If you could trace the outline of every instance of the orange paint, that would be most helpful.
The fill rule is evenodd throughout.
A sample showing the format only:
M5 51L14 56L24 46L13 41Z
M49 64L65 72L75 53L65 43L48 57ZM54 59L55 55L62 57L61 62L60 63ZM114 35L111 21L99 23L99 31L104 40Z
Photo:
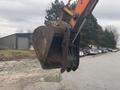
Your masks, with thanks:
M84 12L86 8L89 3L90 0L78 0L77 3L77 4L73 13L73 15L80 15ZM70 24L72 27L73 29L76 24L76 20L75 20L72 18L69 23L70 23Z
M75 8L74 15L78 14L82 14L86 8L90 0L78 0L77 4Z

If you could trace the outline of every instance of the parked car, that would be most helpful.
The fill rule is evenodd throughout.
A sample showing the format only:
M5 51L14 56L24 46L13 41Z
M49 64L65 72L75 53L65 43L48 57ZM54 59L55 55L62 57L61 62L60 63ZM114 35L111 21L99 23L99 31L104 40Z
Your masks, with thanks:
M88 55L88 49L83 49L82 51L84 52L84 56Z
M97 49L89 49L88 51L88 55L94 55L98 54L98 53Z
M103 52L101 53L105 53L109 52L107 48L101 48L99 49Z
M102 50L98 49L97 50L100 55L102 52Z
M84 56L84 52L83 51L79 51L79 56L82 57Z
M112 52L118 52L118 49L113 49Z
M110 52L113 52L113 49L109 48L106 49Z

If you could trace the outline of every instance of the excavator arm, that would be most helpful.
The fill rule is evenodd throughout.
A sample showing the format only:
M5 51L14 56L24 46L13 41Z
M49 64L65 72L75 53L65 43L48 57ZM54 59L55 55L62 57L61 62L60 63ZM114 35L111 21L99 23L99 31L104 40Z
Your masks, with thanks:
M68 9L70 8L69 5L71 1L72 0L69 0L66 6L65 6L63 10L69 14L71 17L72 15L72 17L69 22L69 23L72 27L73 28L74 28L76 24L78 19L82 17L78 17L80 16L84 16L85 17L89 16L92 12L92 11L97 3L99 1L97 0L77 0L77 4L76 4L74 9Z
M50 22L47 24L43 26L40 26L34 30L33 37L33 46L35 50L37 56L43 69L50 69L61 68L61 70L62 74L65 70L69 72L69 71L73 70L74 71L78 68L79 64L79 50L80 36L79 34L81 30L87 19L87 18L92 12L98 1L99 0L77 0L77 2L74 9L71 9L69 6L71 0L69 0L67 5L62 8L63 13L62 18L61 20L58 20ZM69 19L65 19L67 18L66 13L70 17Z

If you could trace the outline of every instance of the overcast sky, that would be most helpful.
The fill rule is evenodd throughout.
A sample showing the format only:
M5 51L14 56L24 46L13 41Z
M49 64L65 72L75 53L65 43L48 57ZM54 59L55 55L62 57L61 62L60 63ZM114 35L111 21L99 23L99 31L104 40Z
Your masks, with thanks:
M28 30L33 30L37 27L43 24L44 22L44 18L46 14L45 10L50 7L51 3L55 0L0 0L0 33L3 37L3 35L11 34L17 32L23 31L26 32ZM119 31L120 29L120 10L119 12L120 6L120 1L118 0L99 0L99 2L93 12L94 16L98 19L98 23L103 26L112 25L114 25ZM63 0L65 2L69 0Z

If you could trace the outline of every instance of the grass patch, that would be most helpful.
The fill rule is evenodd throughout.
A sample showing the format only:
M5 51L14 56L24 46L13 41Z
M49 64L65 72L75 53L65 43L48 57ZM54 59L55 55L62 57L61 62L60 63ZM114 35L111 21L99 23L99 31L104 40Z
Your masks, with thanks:
M24 58L22 59L27 58L34 58L36 56L34 51L26 50L0 50L0 60L13 59L21 59Z

